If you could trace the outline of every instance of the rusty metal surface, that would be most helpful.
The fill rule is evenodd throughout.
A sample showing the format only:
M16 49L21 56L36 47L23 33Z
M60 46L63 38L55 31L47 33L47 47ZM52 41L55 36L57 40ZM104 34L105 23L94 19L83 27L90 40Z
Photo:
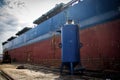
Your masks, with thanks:
M89 69L100 70L110 69L111 70L119 70L120 62L120 46L119 48L120 44L120 36L119 38L120 30L120 20L115 20L117 21L114 21L98 25L95 26L91 28L86 29L81 31L80 35L81 39L81 43L82 41L84 46L81 50L81 56L83 63L83 65Z
M87 28L83 30L80 31L80 37L82 44L83 42L83 46L81 49L81 56L82 64L86 69L97 70L115 70L120 71L120 36L119 38L120 30L120 20L116 20L116 21L107 22L99 25L97 25L93 27ZM16 61L21 62L23 62L35 64L39 64L49 66L54 66L59 67L61 62L61 49L57 47L60 42L60 36L53 36L53 37L46 40L45 40L32 44L9 51L10 56L11 54L12 59L16 58Z

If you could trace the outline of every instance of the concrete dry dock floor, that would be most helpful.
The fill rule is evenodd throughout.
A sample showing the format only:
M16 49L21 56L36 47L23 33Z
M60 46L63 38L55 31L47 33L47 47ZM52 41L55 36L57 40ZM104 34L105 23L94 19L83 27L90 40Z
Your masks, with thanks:
M61 76L60 77L59 72L54 72L50 70L51 68L48 69L47 67L39 66L32 65L28 64L0 64L0 70L4 71L4 72L15 80L106 80L104 79L103 79L91 77L79 75L75 76L74 74L74 76L66 75ZM15 68L19 65L24 65L25 67L25 69L17 69Z

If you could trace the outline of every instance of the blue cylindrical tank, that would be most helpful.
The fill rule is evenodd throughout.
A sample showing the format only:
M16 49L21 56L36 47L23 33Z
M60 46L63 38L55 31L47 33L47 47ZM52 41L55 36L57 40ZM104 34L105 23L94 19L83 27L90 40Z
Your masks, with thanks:
M67 67L69 68L67 69L69 69L71 74L75 73L74 72L74 69L76 66L77 65L80 63L80 49L79 34L79 29L78 25L72 24L66 24L62 27L61 34L62 48L62 60L61 69L60 73L62 74L62 73L64 66Z
M80 62L80 47L79 42L80 44L79 39L79 29L78 25L72 24L67 24L63 26L61 32L61 37L62 41L61 39L62 43L62 62Z

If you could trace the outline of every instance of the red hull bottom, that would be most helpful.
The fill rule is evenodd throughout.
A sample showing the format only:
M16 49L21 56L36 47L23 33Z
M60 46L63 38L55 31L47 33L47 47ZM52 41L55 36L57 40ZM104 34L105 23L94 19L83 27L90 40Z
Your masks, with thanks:
M113 21L97 25L93 27L87 28L83 30L80 30L80 40L83 44L83 46L80 53L81 61L82 65L87 69L94 70L113 70L120 71L120 36L119 38L120 30L120 20L115 20L117 21ZM45 40L32 44L18 48L8 51L8 52L13 60L17 62L22 62L27 63L38 64L46 66L60 67L61 63L61 50L58 46L58 45L61 41L60 40L60 36L53 36L53 37L46 40Z

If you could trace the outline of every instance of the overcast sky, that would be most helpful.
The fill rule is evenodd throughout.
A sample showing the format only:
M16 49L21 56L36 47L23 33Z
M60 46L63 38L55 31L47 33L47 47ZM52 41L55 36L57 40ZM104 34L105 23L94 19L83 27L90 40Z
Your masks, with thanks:
M14 36L16 33L17 32L27 26L27 27L31 27L34 25L32 24L34 20L41 16L41 15L45 13L51 9L57 4L62 3L60 2L66 3L72 0L0 0L0 55L2 52L2 44L1 46L2 42L4 42L5 41L12 36Z

